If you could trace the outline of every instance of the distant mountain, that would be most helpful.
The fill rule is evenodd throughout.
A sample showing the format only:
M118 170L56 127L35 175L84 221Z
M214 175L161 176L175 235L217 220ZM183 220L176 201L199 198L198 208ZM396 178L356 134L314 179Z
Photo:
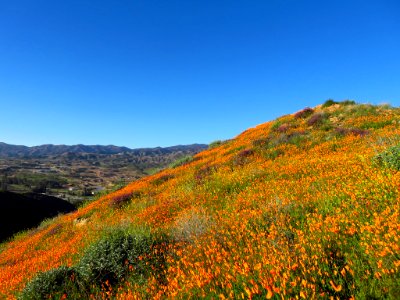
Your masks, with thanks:
M207 148L207 145L203 144L181 145L169 147L143 148L133 149L111 145L101 146L103 145L82 145L82 144L67 146L69 145L56 145L48 144L30 147L19 145L13 145L0 142L0 157L4 158L11 157L40 157L66 154L71 153L105 154L107 155L123 153L132 153L138 155L142 154L145 155L156 155L170 153L180 151L189 151L198 152Z
M25 230L39 225L44 219L56 216L60 213L67 213L75 210L75 206L68 202L58 198L41 194L30 193L20 194L9 192L0 192L0 242L10 237L18 231Z

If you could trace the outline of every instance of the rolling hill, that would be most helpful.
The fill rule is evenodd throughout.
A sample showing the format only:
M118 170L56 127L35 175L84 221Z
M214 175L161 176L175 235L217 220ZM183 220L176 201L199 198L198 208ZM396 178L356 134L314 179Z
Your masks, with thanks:
M249 299L256 298L279 299L399 299L400 239L399 205L400 169L400 109L384 105L376 106L345 101L338 103L328 101L322 105L296 112L247 130L231 140L220 143L194 156L192 161L141 179L74 212L43 223L36 230L24 233L0 247L0 298L39 299L43 298L64 299L90 298L103 299L159 299L168 298Z

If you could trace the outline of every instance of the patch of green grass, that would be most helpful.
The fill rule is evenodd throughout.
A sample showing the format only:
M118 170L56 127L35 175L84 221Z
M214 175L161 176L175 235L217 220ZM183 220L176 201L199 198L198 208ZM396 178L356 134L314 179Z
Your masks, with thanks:
M378 154L373 157L373 162L377 165L381 167L393 169L399 171L400 171L400 144L396 145L388 148L384 151Z
M350 107L350 108L347 112L348 115L354 118L354 117L369 116L376 116L378 113L378 107L373 105L367 104L362 104L358 105L355 105Z
M149 168L144 170L144 174L145 173L148 175L153 175L161 171L162 170L164 169L162 168L156 167L154 168Z
M226 143L227 141L220 140L216 140L216 141L211 142L208 147L208 149L213 149L222 145Z
M271 131L276 131L283 123L284 122L280 120L276 120L272 125L271 127Z
M386 121L376 122L368 122L361 125L360 128L365 129L380 129L393 124L392 121L393 120L384 120Z
M175 161L168 166L170 168L175 168L189 163L193 161L193 156L185 156Z

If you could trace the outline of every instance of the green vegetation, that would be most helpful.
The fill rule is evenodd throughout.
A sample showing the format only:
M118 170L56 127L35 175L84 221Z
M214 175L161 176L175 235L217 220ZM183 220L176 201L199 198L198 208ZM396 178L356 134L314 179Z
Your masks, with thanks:
M397 144L397 145L390 147L381 153L377 154L373 159L376 164L382 167L389 168L398 171L400 171L400 144Z
M0 179L0 185L4 191L9 190L17 190L20 192L31 192L45 193L47 190L52 189L54 190L62 188L68 181L67 179L59 175L49 174L45 174L25 172L19 172L9 176L5 173Z
M329 99L327 100L323 103L322 108L324 108L340 103L338 102L337 102L332 99Z
M211 142L208 147L208 149L212 149L218 147L223 144L227 142L228 141L217 140L212 142Z
M168 166L168 168L175 168L183 165L186 164L191 163L189 162L193 161L193 156L185 156L175 161Z
M326 108L331 106L334 105L338 104L342 106L353 105L357 104L356 103L355 101L351 100L346 100L338 102L337 102L332 99L329 99L323 103L322 108Z
M72 295L78 295L83 298L84 292L87 288L83 284L79 275L74 268L63 266L61 267L44 272L39 273L33 280L28 283L23 291L19 296L19 300L31 300L54 299L62 299L63 295L67 294Z
M163 272L166 267L165 252L170 242L168 238L164 235L158 235L141 232L131 234L123 230L117 229L111 231L87 249L77 265L70 267L61 266L61 267L40 273L28 283L22 292L19 296L20 300L41 299L59 299L66 295L71 299L80 299L97 293L98 295L105 294L111 295L114 289L126 280L129 274L129 281L138 284L143 284L150 275L155 275L161 283L163 280Z

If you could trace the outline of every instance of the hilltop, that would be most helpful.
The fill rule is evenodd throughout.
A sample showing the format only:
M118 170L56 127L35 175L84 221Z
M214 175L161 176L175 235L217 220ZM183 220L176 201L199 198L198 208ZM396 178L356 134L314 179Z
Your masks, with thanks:
M56 299L94 298L137 299L184 298L235 299L256 298L279 299L283 298L364 299L400 299L399 191L400 181L400 109L386 105L376 106L348 101L341 102L327 101L322 105L301 110L249 129L231 140L219 142L187 161L138 180L71 213L42 223L36 230L21 234L0 247L0 297L28 299L52 297Z

